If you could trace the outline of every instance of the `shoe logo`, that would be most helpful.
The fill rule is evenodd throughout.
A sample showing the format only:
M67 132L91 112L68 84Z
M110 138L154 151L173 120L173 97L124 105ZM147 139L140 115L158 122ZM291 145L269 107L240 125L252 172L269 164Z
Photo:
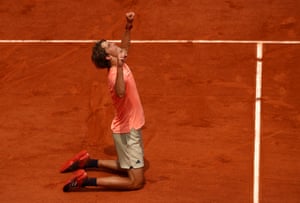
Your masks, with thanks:
M70 184L71 187L77 187L78 184L77 181L72 181Z
M136 164L140 164L141 163L139 159L138 161L137 159Z

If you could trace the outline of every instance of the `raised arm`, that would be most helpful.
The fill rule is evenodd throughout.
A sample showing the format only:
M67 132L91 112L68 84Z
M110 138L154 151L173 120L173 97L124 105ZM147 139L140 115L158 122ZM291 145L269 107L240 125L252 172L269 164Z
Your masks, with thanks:
M130 45L130 31L133 26L134 12L130 12L126 13L126 21L127 19L125 30L122 41L121 42L121 46L122 50L119 53L117 57L117 73L115 86L115 90L117 94L120 98L124 97L126 89L124 80L123 71L123 66L125 62L127 57L127 53Z
M129 12L127 13L126 14L126 21L127 21L126 23L125 30L121 43L121 48L125 49L127 52L130 46L130 30L131 30L133 26L133 22L135 14L134 12Z

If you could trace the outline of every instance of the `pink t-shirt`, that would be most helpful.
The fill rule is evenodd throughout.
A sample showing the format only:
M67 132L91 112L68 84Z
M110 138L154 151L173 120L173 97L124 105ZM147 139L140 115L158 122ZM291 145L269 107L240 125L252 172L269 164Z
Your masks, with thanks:
M122 98L118 97L115 91L115 86L117 71L117 67L113 66L109 69L108 74L108 85L110 93L112 98L113 104L116 110L115 116L112 122L111 127L113 133L128 133L132 128L137 129L142 128L145 122L144 113L136 85L133 75L130 69L127 64L124 64L123 69L123 73L125 85L125 96Z

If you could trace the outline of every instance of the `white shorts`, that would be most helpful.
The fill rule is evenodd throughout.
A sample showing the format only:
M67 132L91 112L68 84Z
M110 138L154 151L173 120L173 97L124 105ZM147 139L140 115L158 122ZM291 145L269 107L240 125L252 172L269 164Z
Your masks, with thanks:
M117 133L113 133L113 136L118 156L118 161L120 165L121 168L126 169L136 168L140 168L144 167L144 153L142 137L141 130L130 129L132 130L128 133L123 133L119 134Z

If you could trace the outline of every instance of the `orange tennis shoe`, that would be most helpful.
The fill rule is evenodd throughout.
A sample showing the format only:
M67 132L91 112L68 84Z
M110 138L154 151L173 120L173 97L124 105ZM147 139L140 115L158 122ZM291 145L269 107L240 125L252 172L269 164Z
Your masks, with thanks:
M61 173L71 172L79 169L83 169L87 163L90 158L90 157L89 153L85 150L82 150L72 158L64 164L63 165L60 170Z
M75 171L72 177L67 181L63 188L64 193L65 192L68 192L79 189L83 187L83 184L84 180L88 179L87 173L82 169Z

